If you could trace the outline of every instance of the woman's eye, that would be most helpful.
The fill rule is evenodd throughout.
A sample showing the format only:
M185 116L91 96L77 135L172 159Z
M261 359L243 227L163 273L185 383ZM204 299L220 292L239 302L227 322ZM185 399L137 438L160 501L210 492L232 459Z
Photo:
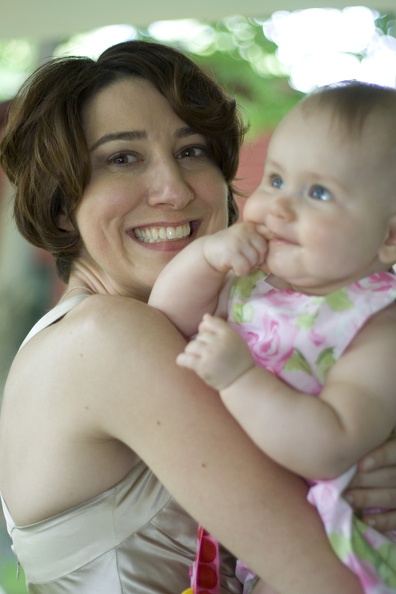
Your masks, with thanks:
M332 196L331 192L324 187L320 185L315 185L310 188L308 193L309 197L319 201L327 201L331 200Z
M108 161L110 164L119 165L127 165L136 161L137 160L135 156L129 153L119 153L109 158Z
M284 183L281 177L277 175L273 175L270 179L270 183L271 187L277 189L281 189L284 187Z
M183 149L183 150L178 153L178 158L182 159L189 158L195 158L205 156L207 155L207 150L205 147L199 146L190 146Z

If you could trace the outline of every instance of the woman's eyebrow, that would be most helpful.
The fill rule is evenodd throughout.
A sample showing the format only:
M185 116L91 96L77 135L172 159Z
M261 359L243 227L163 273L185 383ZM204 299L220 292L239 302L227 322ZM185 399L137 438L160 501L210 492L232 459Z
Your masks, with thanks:
M107 142L110 142L116 140L131 140L142 139L147 138L147 132L140 130L133 130L129 131L125 131L107 134L101 137L91 146L90 151L94 150L99 146Z
M132 130L130 131L125 131L107 134L101 137L91 146L90 151L94 150L99 146L107 142L118 140L127 140L146 139L147 135L146 131L142 130ZM177 130L175 134L175 138L185 138L198 133L189 127L182 127Z
M185 138L193 135L198 134L196 131L191 128L187 126L185 127L180 128L176 131L175 136L177 138Z

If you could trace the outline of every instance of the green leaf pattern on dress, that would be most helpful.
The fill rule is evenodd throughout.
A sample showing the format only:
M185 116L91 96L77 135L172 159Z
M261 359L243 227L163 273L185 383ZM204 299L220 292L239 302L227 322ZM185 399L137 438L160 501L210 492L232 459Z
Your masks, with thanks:
M317 312L313 314L306 313L302 314L296 318L296 326L301 329L309 330L313 328L318 314L317 313Z
M231 287L230 292L230 297L247 298L251 296L252 292L256 285L258 280L267 276L267 274L260 270L256 270L244 277L239 277L235 279Z
M396 567L396 547L392 544L385 543L379 545L375 548L369 543L365 536L367 530L367 526L357 518L355 516L353 521L354 527L351 537L341 532L328 534L331 545L341 560L346 561L349 556L355 557L368 563L376 568L376 573L379 579L388 587L394 589L396 588L396 576L394 568Z
M301 371L310 375L312 375L312 370L308 362L302 353L298 349L294 349L292 354L285 363L284 368L287 371Z
M254 308L250 303L246 303L246 304L234 302L231 307L230 314L232 321L238 324L246 323L252 321L254 314Z
M323 350L319 355L316 360L317 372L321 383L324 383L326 376L328 372L335 362L334 352L334 348L328 347Z
M353 309L354 305L350 299L349 300L347 288L343 288L339 290L324 297L325 300L329 308L334 311L342 311L350 309Z

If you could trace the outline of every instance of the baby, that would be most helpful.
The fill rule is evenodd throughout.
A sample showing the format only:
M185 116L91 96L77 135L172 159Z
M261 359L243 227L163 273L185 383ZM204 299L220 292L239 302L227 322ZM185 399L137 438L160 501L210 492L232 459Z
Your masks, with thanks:
M393 356L396 351L396 277L391 270L396 261L396 90L352 81L322 88L304 98L283 120L273 134L268 149L261 186L246 200L242 222L211 236L200 238L176 256L159 276L150 298L150 304L162 310L188 338L194 336L177 360L179 364L192 370L219 392L223 403L259 447L277 462L306 478L310 486L308 500L317 507L333 548L345 564L358 575L366 594L396 592L396 540L392 534L384 536L360 520L342 494L352 477L358 460L389 437L396 423L396 367Z

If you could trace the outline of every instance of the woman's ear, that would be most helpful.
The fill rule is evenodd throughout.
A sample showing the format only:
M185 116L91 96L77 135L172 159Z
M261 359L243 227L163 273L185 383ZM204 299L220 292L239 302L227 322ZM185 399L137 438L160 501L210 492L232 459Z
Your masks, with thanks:
M388 232L386 237L379 251L378 256L381 262L392 265L396 263L396 214L389 218L388 225Z

